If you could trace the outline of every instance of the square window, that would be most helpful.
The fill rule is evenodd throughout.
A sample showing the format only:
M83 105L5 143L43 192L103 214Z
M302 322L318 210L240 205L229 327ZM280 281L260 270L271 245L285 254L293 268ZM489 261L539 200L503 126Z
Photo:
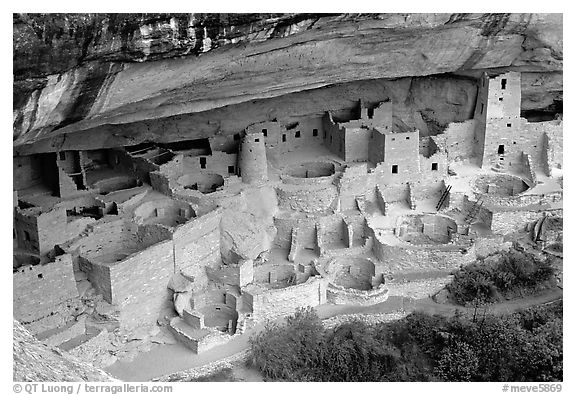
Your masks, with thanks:
M233 166L228 166L228 173L230 174L234 174L235 171L235 167Z
M200 157L200 167L203 169L207 168L206 167L206 158L204 157Z
M255 138L255 142L259 142L259 139L257 138Z
M503 98L501 97L497 100L502 101L503 101Z
M301 136L301 135L300 131L296 131L295 134L295 138L300 138Z
M392 174L397 174L398 172L398 165L392 165Z
M411 138L408 136L407 135L406 140L409 140Z
M262 129L262 133L264 137L267 137L267 129Z
M62 161L66 160L66 156L65 152L59 152L59 159Z
M431 168L433 171L437 171L438 169L438 163L432 163Z
M507 123L506 127L507 126L509 128L513 127L512 126L512 124L511 123Z
M314 137L318 136L318 129L313 129L313 135Z

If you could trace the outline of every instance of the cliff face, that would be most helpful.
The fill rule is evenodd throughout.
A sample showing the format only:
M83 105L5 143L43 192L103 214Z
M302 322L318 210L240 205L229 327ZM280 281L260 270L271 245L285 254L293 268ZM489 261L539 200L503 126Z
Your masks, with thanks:
M474 79L483 71L494 72L511 69L523 71L523 110L561 112L562 94L562 16L558 14L357 14L326 15L300 14L104 14L58 15L14 15L14 145L17 153L23 153L134 144L142 140L172 141L205 137L215 133L236 133L246 124L277 118L289 121L300 116L316 115L327 109L344 112L352 108L356 99L375 102L390 97L395 103L398 121L420 127L428 133L452 114L457 118L469 116L475 95Z
M85 362L81 361L69 354L43 344L31 335L18 321L14 320L13 335L13 380L20 382L41 382L45 381L52 382L85 381L117 381L113 377Z

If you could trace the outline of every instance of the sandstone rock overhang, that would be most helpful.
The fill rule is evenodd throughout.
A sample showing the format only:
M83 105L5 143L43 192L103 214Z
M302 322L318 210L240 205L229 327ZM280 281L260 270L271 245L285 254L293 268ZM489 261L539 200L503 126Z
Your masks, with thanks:
M95 148L132 142L119 125L138 124L151 128L152 141L162 132L164 120L170 124L177 117L208 112L236 105L353 81L421 76L489 69L515 68L523 71L559 73L562 69L562 14L401 14L359 15L318 17L304 29L288 34L227 44L197 56L188 56L135 63L86 63L57 75L49 76L43 88L29 92L27 99L18 98L19 107L14 109L14 147L17 154L54 151L82 147L83 141L88 141ZM193 131L179 131L186 139L195 138ZM97 139L87 138L92 134L100 135Z

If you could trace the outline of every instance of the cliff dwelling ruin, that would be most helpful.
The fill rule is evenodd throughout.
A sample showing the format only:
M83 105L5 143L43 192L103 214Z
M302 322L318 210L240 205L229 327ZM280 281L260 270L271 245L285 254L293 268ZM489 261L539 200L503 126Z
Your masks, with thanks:
M561 256L563 207L562 144L563 117L531 121L521 114L523 72L495 68L474 76L459 76L474 94L470 113L447 114L444 124L432 122L431 112L409 112L403 100L383 89L371 100L360 99L355 89L348 89L347 108L336 109L328 104L314 115L278 116L271 108L270 115L247 124L218 118L215 111L206 126L218 130L192 134L193 122L181 129L185 115L167 114L160 125L134 118L134 127L148 130L145 140L129 137L138 134L126 128L126 135L116 135L124 121L95 125L113 136L91 149L72 133L55 139L53 144L21 142L15 145L13 160L13 244L14 318L40 340L76 355L90 352L92 343L109 358L113 349L102 346L119 334L129 337L142 332L184 345L191 354L203 354L234 341L255 326L293 313L299 307L330 305L374 306L394 297L424 298L436 293L449 281L452 271L513 243L512 233L527 230L539 248ZM294 105L288 96L272 97L289 108ZM117 357L100 361L101 367L115 362ZM323 102L315 96L314 106Z

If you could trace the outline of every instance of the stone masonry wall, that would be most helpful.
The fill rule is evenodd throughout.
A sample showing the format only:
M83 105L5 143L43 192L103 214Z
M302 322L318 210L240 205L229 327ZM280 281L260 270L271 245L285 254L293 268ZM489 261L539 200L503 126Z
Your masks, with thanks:
M332 284L328 284L327 291L327 301L333 304L367 306L385 302L388 298L388 289L382 285L375 289L367 291L362 291L354 289L346 288Z
M450 123L444 133L446 140L448 156L448 163L469 158L475 155L474 134L477 120L473 119L460 123Z
M291 314L299 307L311 306L313 307L326 302L326 280L318 277L313 277L304 283L285 288L268 290L255 294L248 292L248 299L252 299L253 316L256 321L261 321Z
M187 274L194 277L195 286L202 287L207 284L207 278L204 267L208 266L214 268L219 266L221 262L220 255L220 223L222 214L222 210L217 210L197 218L177 228L173 235L175 268L177 270L185 270Z
M174 259L172 242L168 240L152 246L143 251L139 252L116 264L110 266L110 274L112 293L112 302L120 307L121 313L120 321L122 326L128 328L142 324L155 325L162 306L171 300L167 285L174 272Z
M492 231L497 234L508 234L524 230L527 224L533 222L542 217L545 213L549 215L558 215L562 216L563 209L556 210L530 211L524 211L520 210L516 211L510 211L494 212L492 218Z
M73 298L78 297L71 256L66 254L56 257L55 261L44 265L26 266L20 268L13 274L13 312L14 318L23 323L31 322L49 315L53 312L55 307L59 304Z

